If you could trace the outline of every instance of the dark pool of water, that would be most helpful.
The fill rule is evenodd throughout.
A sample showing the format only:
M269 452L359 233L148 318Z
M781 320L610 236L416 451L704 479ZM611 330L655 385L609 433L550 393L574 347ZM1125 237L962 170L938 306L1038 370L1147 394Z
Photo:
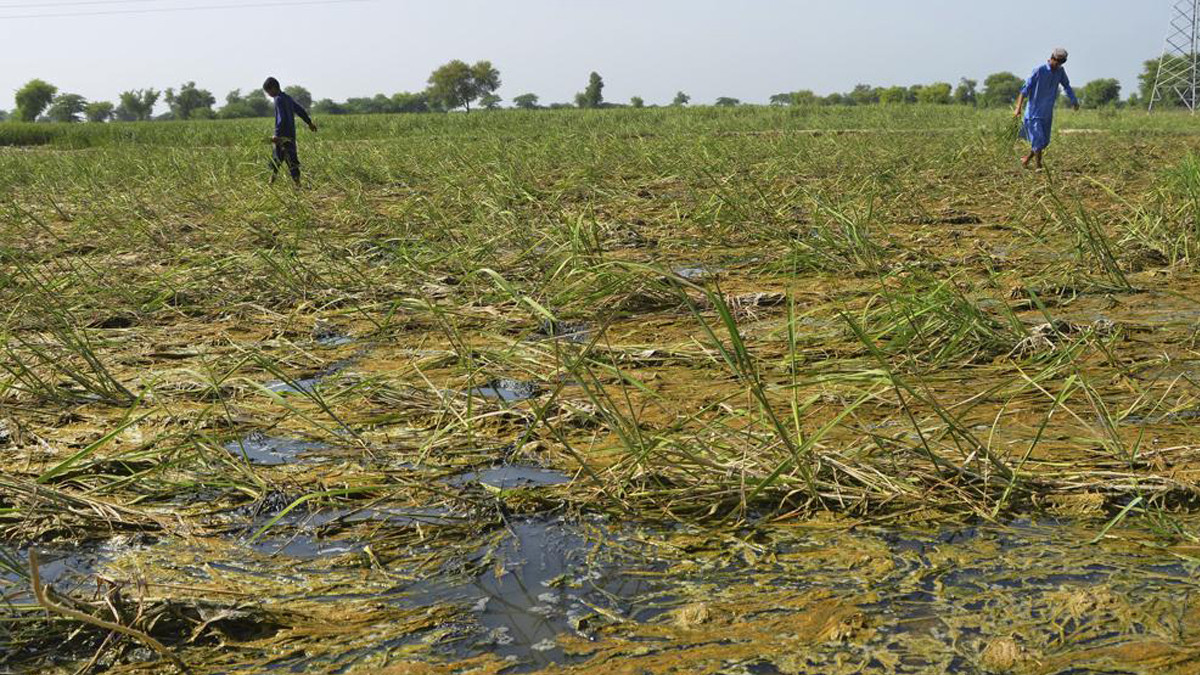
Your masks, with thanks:
M452 485L464 485L475 482L481 483L501 490L566 484L572 481L571 477L561 472L536 466L515 464L505 464L457 475L446 481Z
M408 603L423 605L454 603L466 608L471 621L452 650L459 656L491 653L514 662L512 672L527 671L570 661L555 639L566 632L590 638L594 627L613 618L645 622L665 612L670 602L665 585L639 572L651 572L652 564L628 551L619 551L592 533L611 530L582 527L559 518L534 517L510 521L499 542L482 548L477 555L483 571L462 580L442 579L419 583L408 589Z
M279 556L308 561L324 558L330 558L360 552L366 547L364 543L340 539L326 538L306 533L294 533L289 535L267 536L248 544L250 548L259 553L271 556Z
M373 523L381 526L406 527L417 525L447 525L460 522L463 517L441 507L417 508L378 506L366 509L334 508L311 510L301 505L278 518L260 538L252 541L253 536L293 502L287 498L283 498L255 512L249 512L246 524L235 530L248 547L267 555L279 555L301 560L313 560L362 551L369 542L361 539L351 528L364 523Z
M332 364L323 370L311 376L290 381L275 381L267 383L265 387L270 391L281 394L310 394L316 391L324 380L337 374L352 365L354 359L346 359Z
M109 563L123 555L153 545L154 539L139 535L134 535L84 542L74 545L56 543L36 547L39 559L39 571L42 582L51 585L56 591L65 594L86 590L95 584L96 576ZM10 600L15 602L32 601L32 594L27 584L29 546L0 548L3 562L0 566L0 596L8 596L12 593Z
M328 444L317 442L270 436L256 432L227 443L224 448L236 457L244 457L252 464L260 466L277 466L316 459L310 456L331 449Z
M418 524L440 525L453 523L460 519L445 508L420 508L375 507L366 509L324 509L314 512L291 512L279 521L282 525L312 530L340 524L347 525L368 522L380 523L403 526Z
M481 387L470 390L471 394L488 399L500 400L506 402L515 402L527 400L537 397L541 392L541 387L534 383L510 379L496 379Z

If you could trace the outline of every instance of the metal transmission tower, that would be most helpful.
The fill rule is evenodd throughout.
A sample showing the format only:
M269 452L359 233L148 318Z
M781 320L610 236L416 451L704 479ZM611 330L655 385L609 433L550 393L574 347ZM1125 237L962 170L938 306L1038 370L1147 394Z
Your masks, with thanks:
M1200 106L1200 0L1174 0L1172 17L1149 108L1152 112L1156 103L1179 101L1194 114Z

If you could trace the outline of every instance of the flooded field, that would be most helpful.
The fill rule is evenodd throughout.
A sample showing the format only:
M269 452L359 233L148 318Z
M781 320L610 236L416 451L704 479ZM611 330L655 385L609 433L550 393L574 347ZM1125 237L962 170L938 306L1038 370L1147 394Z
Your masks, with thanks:
M1200 673L1200 138L1190 117L1085 113L1068 119L1043 172L1022 172L1002 136L1003 114L907 106L857 109L666 110L336 118L302 149L310 188L267 187L252 122L105 126L93 136L73 131L47 147L0 152L0 337L0 673L397 673Z

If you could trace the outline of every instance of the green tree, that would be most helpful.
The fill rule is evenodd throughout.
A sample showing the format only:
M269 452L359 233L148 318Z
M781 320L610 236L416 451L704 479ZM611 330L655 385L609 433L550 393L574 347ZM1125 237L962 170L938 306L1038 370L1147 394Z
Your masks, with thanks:
M1080 92L1081 103L1084 107L1093 109L1108 106L1114 106L1120 103L1121 85L1118 80L1110 78L1098 79L1087 83Z
M93 102L88 103L85 109L85 115L88 121L97 123L106 122L112 119L114 115L114 104L106 101Z
M381 94L374 97L352 97L346 100L343 106L348 114L378 114L390 112L392 104L391 99Z
M398 112L393 98L384 94L380 93L370 99L371 102L370 107L375 113L385 114Z
M390 108L390 101L385 108L380 108L380 96L354 97L347 98L343 105L347 114L375 114L386 113Z
M481 97L488 94L493 94L500 88L502 83L499 70L495 68L490 61L480 61L473 65L471 69L472 79L478 92Z
M392 111L399 113L424 113L430 110L428 98L425 92L398 92L391 97Z
M480 105L483 109L490 110L495 110L499 108L500 104L503 100L500 96L492 93L486 93L480 99Z
M493 93L501 86L500 73L489 61L481 61L472 66L460 60L455 60L440 67L432 73L428 80L429 86L427 92L431 102L447 111L463 107L469 114L471 104L485 95Z
M175 119L183 120L212 118L214 114L212 107L216 101L215 97L208 91L197 87L194 81L189 81L180 87L179 91L169 88L165 92L165 99L168 104Z
M161 93L151 87L151 89L127 91L120 93L119 102L115 111L116 118L121 121L145 121L151 118L155 106Z
M981 99L986 107L1001 107L1014 105L1024 84L1023 80L1010 72L999 72L988 76L984 82L984 89Z
M312 113L323 115L343 115L348 113L345 106L336 102L328 98L319 100L315 103L312 109Z
M270 117L274 115L274 103L261 88L256 88L247 95L244 100L253 112L254 117Z
M869 105L879 102L879 93L877 89L867 84L859 84L846 96L855 105Z
M947 105L951 103L952 92L953 88L951 84L943 82L938 82L922 87L918 94L918 102L926 104Z
M292 98L301 106L307 110L311 108L313 103L313 99L311 94L307 88L297 85L292 85L284 88L284 92Z
M792 105L791 93L786 92L783 92L773 95L769 99L769 104L773 106L785 106Z
M0 110L0 122L8 121L9 117L9 113L1 109Z
M672 104L673 106L680 107L688 105L691 101L691 97L682 91L679 91L674 98Z
M527 93L515 97L511 100L516 108L524 110L534 110L538 109L539 97L535 94Z
M908 88L901 86L893 86L882 89L879 95L879 100L881 104L892 105L903 104L907 102L908 92Z
M218 113L219 117L227 119L269 117L273 115L273 103L262 90L256 88L245 96L241 95L240 90L232 90L226 97L226 103Z
M842 93L834 92L819 100L822 105L844 105L848 104L848 100Z
M640 109L645 107L645 103L643 98L635 96L631 98L630 103L631 107L636 109Z
M739 99L731 97L720 97L715 101L715 106L720 107L736 107L742 104Z
M584 93L587 99L588 107L593 108L601 108L604 102L603 91L605 84L600 74L593 72L589 76L589 81Z
M605 85L601 76L597 72L592 72L589 77L589 83L584 91L576 95L576 103L578 107L592 109L603 107L603 90Z
M54 98L46 113L47 117L55 122L68 123L80 122L87 106L87 100L82 96L77 94L63 93Z
M978 95L977 92L978 81L966 78L961 78L959 83L954 92L954 99L956 103L963 105L968 105L973 106L977 104Z
M58 91L57 87L39 79L33 79L16 92L15 99L17 106L15 114L20 121L33 122L42 114L51 103Z
M790 105L797 106L805 106L818 105L820 101L816 94L810 90L798 90L789 94L790 100Z
M227 119L232 119L254 117L254 115L241 93L241 89L236 89L229 92L225 98L225 104L218 112L219 117Z

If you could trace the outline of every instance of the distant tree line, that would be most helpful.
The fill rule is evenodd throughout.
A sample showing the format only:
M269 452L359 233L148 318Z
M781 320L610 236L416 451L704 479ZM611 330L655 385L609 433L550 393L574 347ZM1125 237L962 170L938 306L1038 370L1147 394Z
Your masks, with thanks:
M141 121L155 120L230 119L274 116L274 104L258 86L248 89L246 95L239 89L227 93L223 107L216 107L217 100L211 91L198 87L193 80L161 92L153 88L122 92L116 104L105 101L89 102L81 95L59 91L57 87L40 79L34 79L24 85L15 95L16 109L12 115L0 110L0 120L72 122ZM469 112L473 104L490 109L498 107L502 100L494 94L501 84L499 71L486 60L472 65L456 60L439 68L430 75L427 90L414 93L402 92L390 96L379 94L373 97L352 98L340 103L325 99L314 102L311 93L303 86L287 86L284 90L301 105L316 113L328 115L350 114L444 112L460 108ZM154 116L153 111L160 100L168 106L168 112Z
M1006 107L1014 105L1025 80L1010 72L999 72L986 77L981 89L977 80L962 77L956 86L945 82L904 86L876 87L861 83L848 93L835 93L822 97L808 90L781 93L771 97L769 103L776 106L805 105L836 105L849 106L881 104L886 105L909 104L948 105L961 105L983 107ZM1120 82L1114 79L1098 79L1075 89L1083 107L1094 108L1122 105ZM1136 105L1141 100L1136 93L1128 103ZM1152 78L1148 86L1151 91L1155 83Z
M273 103L258 86L229 92L220 108L214 95L191 81L162 91L151 88L121 92L116 102L90 101L77 94L62 91L42 79L32 79L15 93L16 109L10 114L0 109L0 120L73 122L146 121L153 119L229 119L273 116ZM473 107L492 111L504 102L495 92L501 87L500 73L489 60L472 64L456 59L436 69L428 78L426 90L352 98L339 103L326 97L315 101L306 87L291 85L284 90L303 106L321 115L447 112L460 109L470 113ZM955 86L947 82L881 87L861 83L848 92L820 96L807 89L780 93L769 98L771 106L839 105L844 106L914 104L1001 107L1013 105L1025 80L1010 72L1000 72L987 76L983 82L963 77ZM1160 67L1160 59L1144 61L1138 89L1122 102L1120 81L1109 78L1093 80L1076 89L1084 108L1148 105ZM599 73L591 72L585 89L576 95L573 103L553 103L543 106L538 95L526 92L511 99L512 107L523 110L578 108L646 107L645 99L635 96L626 104L610 103L604 97L605 82ZM721 108L744 105L737 97L719 97L713 104ZM680 90L670 104L681 108L691 103L691 96ZM1177 95L1170 93L1156 105L1169 108L1183 104ZM161 100L169 110L155 117L153 111Z
M497 108L503 100L494 93L501 87L500 72L488 61L480 61L472 65L460 60L454 60L438 68L429 76L426 90L419 92L400 92L392 95L378 94L372 97L351 98L339 103L327 98L318 101L311 107L314 113L326 115L359 114L448 112L460 108L469 113L473 105L489 110Z

